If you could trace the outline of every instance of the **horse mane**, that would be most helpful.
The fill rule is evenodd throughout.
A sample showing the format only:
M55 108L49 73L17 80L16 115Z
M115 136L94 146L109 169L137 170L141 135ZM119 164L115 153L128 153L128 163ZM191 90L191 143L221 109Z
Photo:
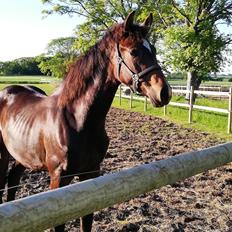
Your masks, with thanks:
M83 55L78 58L74 63L70 65L68 72L63 80L61 93L59 94L58 101L58 106L63 107L73 100L82 96L93 82L96 77L100 77L101 81L105 81L103 79L104 76L106 78L107 75L103 75L107 72L107 68L110 61L108 55L114 48L113 46L121 40L125 33L123 23L117 24L107 31L100 41L93 46ZM133 25L132 32L139 31L143 34L145 28L138 25Z

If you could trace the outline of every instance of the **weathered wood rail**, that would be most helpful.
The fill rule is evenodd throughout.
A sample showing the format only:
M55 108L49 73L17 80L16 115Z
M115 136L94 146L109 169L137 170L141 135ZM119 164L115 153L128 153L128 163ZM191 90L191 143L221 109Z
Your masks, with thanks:
M232 161L232 143L228 143L198 151L186 153L163 160L142 165L116 173L104 176L77 184L70 185L59 189L38 194L11 202L0 205L0 231L15 232L21 231L25 232L32 231L40 231L93 212L130 199L144 193L192 176L200 173L226 164Z

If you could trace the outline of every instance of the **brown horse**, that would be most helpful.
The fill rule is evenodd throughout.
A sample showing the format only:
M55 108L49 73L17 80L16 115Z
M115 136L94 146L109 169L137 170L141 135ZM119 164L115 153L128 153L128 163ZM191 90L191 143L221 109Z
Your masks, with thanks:
M35 87L11 86L6 88L0 92L0 147L1 151L0 162L0 189L3 189L8 181L7 201L14 200L16 188L9 188L18 184L23 171L27 168L34 170L48 170L50 177L50 188L52 189L69 184L73 177L60 179L61 175L69 175L79 173L86 173L79 176L80 181L99 176L100 165L106 153L109 142L105 129L105 119L119 84L123 83L135 91L149 97L154 106L162 106L169 103L171 96L171 90L156 59L156 52L147 39L153 16L149 15L142 25L133 23L134 13L133 11L123 23L116 25L106 32L101 40L71 66L67 75L58 89L50 96L46 96L42 91ZM93 214L81 218L81 232L91 231ZM10 154L16 160L7 177L7 172ZM56 231L64 231L64 225L56 226ZM0 196L2 202L2 191L1 190Z

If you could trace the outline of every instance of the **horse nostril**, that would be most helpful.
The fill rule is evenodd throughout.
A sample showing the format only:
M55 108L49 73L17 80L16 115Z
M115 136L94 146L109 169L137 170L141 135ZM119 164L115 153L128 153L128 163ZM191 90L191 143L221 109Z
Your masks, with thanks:
M171 90L169 86L169 85L166 84L162 89L160 95L161 102L165 105L167 105L169 102L171 98Z

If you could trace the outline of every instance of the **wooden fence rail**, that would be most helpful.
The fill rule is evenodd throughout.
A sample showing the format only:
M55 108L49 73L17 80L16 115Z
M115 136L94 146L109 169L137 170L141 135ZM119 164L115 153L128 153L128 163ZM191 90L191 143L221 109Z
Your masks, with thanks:
M221 113L229 115L228 116L228 120L227 133L231 133L232 115L232 88L229 89L229 92L221 92L209 91L205 91L193 90L192 87L190 91L185 89L172 89L172 92L176 94L183 94L190 93L190 102L188 103L170 102L169 104L170 106L183 107L189 108L189 112L188 121L190 123L192 123L192 119L193 109L196 109L208 111ZM228 108L226 109L218 108L214 107L202 106L193 104L192 98L193 99L193 94L198 94L206 96L214 96L228 98ZM144 111L148 110L147 109L147 98L145 97L141 97L133 96L133 92L130 92L130 96L129 96L122 94L122 91L118 94L115 95L119 97L120 104L121 106L121 98L125 98L130 99L130 108L132 108L133 104L133 100L144 101ZM167 113L167 107L169 106L165 106L164 109L164 115L168 114Z
M142 165L116 173L104 176L77 184L70 185L62 188L38 194L11 202L0 205L0 231L14 232L18 231L29 232L40 231L63 223L67 221L113 205L130 199L144 193L192 176L200 173L226 164L232 161L232 143L228 143L198 151L186 153L163 160Z

